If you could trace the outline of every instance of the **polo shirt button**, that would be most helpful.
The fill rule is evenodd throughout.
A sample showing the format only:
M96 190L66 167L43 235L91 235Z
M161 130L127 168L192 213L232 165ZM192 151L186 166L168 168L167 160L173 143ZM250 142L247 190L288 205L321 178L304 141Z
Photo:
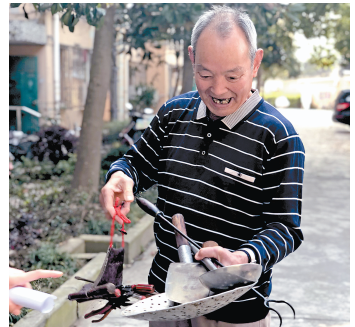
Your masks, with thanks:
M209 133L208 132L207 137L211 137L212 135L213 134Z
M205 151L202 151L202 155L205 155Z

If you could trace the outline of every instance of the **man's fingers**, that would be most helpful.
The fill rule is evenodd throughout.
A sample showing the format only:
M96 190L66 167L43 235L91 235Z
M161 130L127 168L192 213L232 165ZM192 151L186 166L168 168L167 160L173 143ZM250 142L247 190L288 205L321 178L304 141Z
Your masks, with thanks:
M130 211L130 207L131 203L129 202L124 202L121 208L121 213L126 216Z
M116 215L116 212L114 208L114 203L115 199L114 192L110 189L105 189L107 188L101 190L103 191L101 192L99 197L101 205L104 210L105 214L108 219L112 219L112 217Z
M217 251L217 247L206 247L208 248L203 248L198 251L195 256L196 261L197 260L201 260L206 257L210 258L214 257L213 258L219 259L218 253Z
M134 198L133 191L133 187L134 185L132 180L128 178L125 182L122 188L124 200L126 202L133 202Z

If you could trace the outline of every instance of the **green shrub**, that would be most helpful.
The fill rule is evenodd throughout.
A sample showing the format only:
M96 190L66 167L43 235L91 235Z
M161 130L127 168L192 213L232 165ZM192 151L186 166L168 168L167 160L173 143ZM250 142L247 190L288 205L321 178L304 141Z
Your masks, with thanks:
M70 131L58 125L49 126L43 127L35 134L39 136L39 140L31 145L31 150L34 157L38 158L38 161L49 160L56 164L61 160L68 160L69 156L69 153L74 153L76 149L78 142L78 137L70 133Z
M99 202L99 192L90 196L86 192L73 191L70 187L76 161L76 154L69 154L69 159L65 161L59 161L56 165L50 161L43 161L31 160L24 158L23 162L15 162L9 181L9 195L10 199L9 208L9 232L10 266L27 271L37 269L53 269L63 271L64 275L57 279L45 279L31 283L34 289L38 289L50 293L57 288L78 270L84 264L83 260L78 260L56 250L56 245L61 242L84 233L103 235L108 235L111 227L111 221L106 218ZM124 225L127 232L145 214L134 202L128 217L133 223ZM157 197L157 188L153 187L142 195L154 203ZM13 324L31 310L23 309L20 316L9 315L9 325ZM127 151L121 147L114 150L110 153L123 153ZM101 170L102 186L106 171ZM119 227L116 223L115 233L119 233Z
M43 242L39 247L30 251L29 254L25 269L32 270L39 269L56 270L64 272L63 276L59 278L46 278L35 281L32 284L33 288L41 291L51 293L66 281L72 276L84 265L85 261L73 258L67 253L63 252L59 252L56 247L56 244L52 243Z
M21 157L22 161L18 161L14 162L13 166L14 166L11 172L11 180L15 180L21 183L28 183L33 181L54 179L52 178L67 176L72 176L74 171L77 157L76 154L68 154L68 160L62 160L55 164L51 161L45 160L41 162L37 160L31 160L25 157Z
M111 149L103 159L102 158L101 165L101 169L105 170L105 171L109 170L111 164L115 161L120 158L128 151L130 147L126 145L123 144L118 147Z
M126 119L128 120L120 121L115 121L105 122L103 127L104 133L104 135L109 134L115 134L116 132L117 136L121 130L126 126L129 124L130 120Z
M150 107L154 106L155 102L154 98L155 98L156 89L151 85L143 84L142 83L135 87L136 95L132 98L130 98L130 102L133 106L135 111L136 110L142 112L144 108Z
M275 106L275 100L280 96L286 96L287 98L290 102L290 108L301 108L301 102L300 97L301 97L299 93L286 93L279 91L275 91L277 92L272 92L268 93L263 96L264 100L268 102L272 105Z

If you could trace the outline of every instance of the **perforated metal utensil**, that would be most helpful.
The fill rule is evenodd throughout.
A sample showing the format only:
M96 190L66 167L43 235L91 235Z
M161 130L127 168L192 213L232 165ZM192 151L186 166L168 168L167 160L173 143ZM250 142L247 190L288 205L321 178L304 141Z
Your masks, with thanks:
M202 299L174 306L172 301L167 298L165 293L158 294L137 302L126 308L121 314L126 317L140 320L155 321L176 321L189 319L204 315L217 310L236 300L257 284L255 283L249 285L236 288L232 290L213 295Z

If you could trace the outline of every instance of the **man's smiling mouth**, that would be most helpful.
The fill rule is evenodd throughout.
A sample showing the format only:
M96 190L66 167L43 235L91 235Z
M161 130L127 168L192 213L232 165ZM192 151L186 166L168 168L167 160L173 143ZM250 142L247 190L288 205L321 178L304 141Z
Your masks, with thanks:
M232 98L230 98L220 99L212 97L213 102L217 104L229 104Z

